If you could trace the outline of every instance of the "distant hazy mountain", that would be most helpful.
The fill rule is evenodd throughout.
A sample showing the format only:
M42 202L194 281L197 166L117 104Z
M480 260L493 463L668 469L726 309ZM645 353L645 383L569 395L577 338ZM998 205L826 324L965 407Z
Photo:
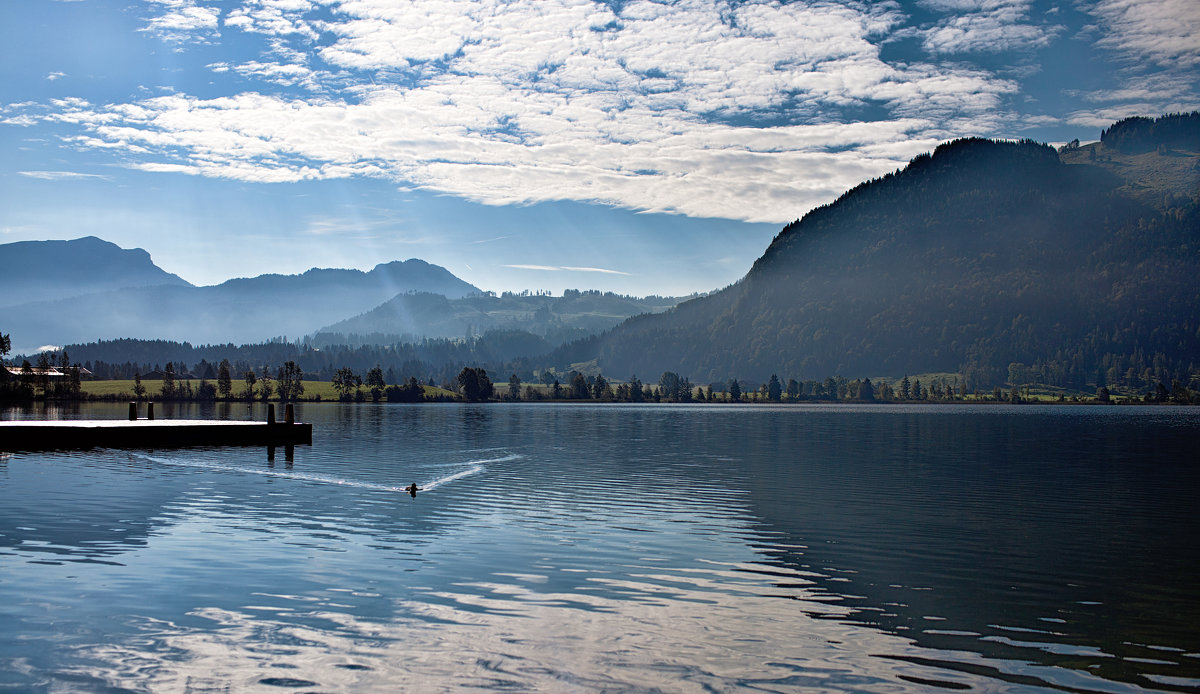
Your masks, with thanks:
M1118 123L1105 133L1101 143L1067 146L1060 152L1040 143L959 140L914 159L905 169L861 185L784 228L742 281L710 296L687 302L664 314L634 318L601 336L569 345L553 356L556 366L592 360L609 376L651 379L667 369L703 382L731 379L855 377L932 372L961 372L973 386L990 387L1011 380L1090 388L1109 383L1147 389L1160 380L1195 378L1200 359L1200 126L1200 113Z
M15 352L44 344L66 344L127 337L214 343L256 342L282 335L302 337L333 321L363 312L401 293L415 291L434 292L454 297L477 293L478 289L442 268L416 259L379 265L369 272L340 269L313 269L299 275L264 275L253 278L231 280L216 286L194 287L181 280L172 285L113 289L55 301L40 301L0 307L0 329L12 336ZM120 285L110 278L108 287ZM144 251L136 252L150 263ZM25 296L23 288L13 292Z
M338 344L381 343L385 344L415 337L461 337L481 334L490 330L521 330L543 337L552 345L597 333L609 328L634 315L660 312L675 306L681 299L670 297L651 297L641 298L619 295L611 292L567 290L562 297L508 293L498 296L480 294L457 299L426 293L401 294L366 313L322 328L317 340Z
M163 285L190 287L188 282L154 265L149 254L141 249L123 249L112 243L90 236L68 241L26 241L0 245L0 307L59 299L129 287L141 287Z

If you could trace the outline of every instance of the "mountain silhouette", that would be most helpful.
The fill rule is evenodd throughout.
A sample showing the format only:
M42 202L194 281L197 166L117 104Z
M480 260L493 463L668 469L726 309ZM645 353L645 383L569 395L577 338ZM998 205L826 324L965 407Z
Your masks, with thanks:
M26 242L0 246L0 257L6 265L23 258L25 262L5 282L7 305L0 306L0 327L13 337L15 352L45 344L59 345L117 338L163 339L204 343L257 342L280 336L304 336L331 322L364 312L399 294L416 291L429 292L456 298L481 293L478 289L441 267L416 259L381 264L367 272L349 269L313 269L298 275L265 274L257 277L233 279L218 285L196 287L156 267L142 249L124 250L97 238L90 237L67 242ZM75 275L58 266L84 268Z
M764 381L773 373L783 378L812 379L948 372L960 374L971 386L991 388L1019 371L1025 380L1081 388L1116 383L1142 389L1164 379L1187 378L1200 353L1200 152L1188 148L1200 132L1200 113L1171 117L1170 140L1154 144L1154 120L1113 127L1126 151L1103 142L1054 148L1030 141L956 140L916 158L901 170L863 184L783 228L742 281L658 315L634 317L605 334L566 345L549 358L557 366L593 360L606 375L654 377L667 369L706 383L738 378Z

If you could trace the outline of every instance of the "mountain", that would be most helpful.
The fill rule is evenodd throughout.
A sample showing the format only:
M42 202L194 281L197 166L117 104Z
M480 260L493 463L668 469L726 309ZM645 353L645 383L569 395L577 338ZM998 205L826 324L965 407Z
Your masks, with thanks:
M565 346L550 357L556 367L593 360L603 373L622 378L635 373L649 379L668 369L706 383L741 379L853 377L934 372L958 372L970 387L1039 382L1077 388L1111 384L1144 389L1164 380L1192 378L1200 358L1200 150L1200 113L1114 124L1099 143L1056 150L1044 144L966 139L945 144L893 174L863 184L784 228L741 281L709 296L686 302L663 314L636 317L602 335Z
M382 344L410 340L415 337L458 337L481 334L490 330L523 331L543 337L552 346L611 328L632 315L661 312L679 304L679 298L654 296L642 298L620 295L611 292L568 290L560 297L505 292L500 296L481 294L455 299L429 293L400 294L368 312L323 328L316 337L317 344L358 344L363 342Z
M80 343L99 339L148 338L204 343L257 342L281 335L304 336L329 323L367 310L401 293L424 290L458 298L481 291L441 267L415 259L378 265L369 272L344 269L313 269L299 275L269 275L231 280L215 286L196 287L186 284L128 287L52 301L39 301L0 308L0 327L13 338L16 352L34 345Z
M149 254L141 249L123 249L112 243L91 236L67 241L27 241L0 245L0 307L54 300L130 287L166 286L191 287L188 282L154 265Z

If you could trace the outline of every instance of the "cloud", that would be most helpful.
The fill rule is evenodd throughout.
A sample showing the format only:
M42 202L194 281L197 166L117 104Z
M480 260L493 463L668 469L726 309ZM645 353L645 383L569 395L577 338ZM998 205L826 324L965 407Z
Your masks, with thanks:
M565 266L561 268L567 271L600 273L627 276L631 276L631 273L609 269L589 267L581 267Z
M1180 78L1176 73L1161 73L1152 75L1140 75L1117 88L1079 92L1074 93L1086 101L1095 103L1134 102L1163 104L1158 110L1192 110L1185 105L1174 106L1173 104L1186 104L1190 101L1195 104L1196 84Z
M33 116L28 114L21 114L19 115L5 118L0 120L0 124L13 125L23 127L27 127L35 125L40 121Z
M1081 93L1083 100L1100 105L1093 109L1082 109L1069 114L1067 121L1072 124L1104 127L1117 119L1132 116L1148 116L1200 108L1200 86L1195 72L1200 65L1200 13L1192 0L1099 0L1086 8L1098 21L1087 29L1086 40L1116 55L1125 65L1118 73L1118 86Z
M111 180L109 176L94 174L65 171L19 171L18 174L22 176L42 180L56 181L78 179L88 179Z
M591 267L565 266L554 266L521 264L506 264L501 267L526 270L554 272L564 271L575 272L597 273L626 276L632 276L631 273L611 269Z
M1176 69L1193 69L1200 65L1200 11L1193 0L1099 0L1088 9L1108 29L1096 42L1099 46L1119 52L1132 61L1146 61Z
M266 44L256 60L211 63L208 68L268 87L302 87L309 96L251 91L210 98L173 94L106 106L64 99L46 119L83 130L68 143L125 152L137 169L259 182L374 177L496 206L576 199L638 210L770 222L790 221L862 180L890 171L942 138L1007 131L1018 119L1004 107L1019 85L970 65L884 61L879 45L906 21L898 6L888 3L677 2L669 6L646 0L630 0L619 7L583 0L447 3L440 0L243 0L225 13L224 27ZM946 11L967 11L974 25L946 25L938 50L967 50L993 27L1009 33L1011 45L1041 40L1020 34L1025 3L937 0ZM219 9L193 0L156 0L152 31L204 39L218 31Z
M1135 116L1143 116L1148 113L1154 114L1160 110L1154 104L1144 103L1131 103L1086 110L1079 110L1069 113L1066 118L1067 122L1072 125L1089 127L1101 129L1106 128L1119 120Z
M149 0L151 5L162 9L161 13L149 18L143 30L153 33L163 40L172 42L205 41L218 35L220 12L219 8L199 4L192 0Z
M504 267L518 269L540 271L559 271L564 269L556 266L531 265L525 264L507 264L501 266Z
M241 7L230 12L225 21L225 26L239 29L243 31L274 36L284 36L295 35L314 41L320 36L314 26L304 19L304 14L314 9L315 4L307 0L251 0Z
M246 78L256 79L284 86L299 86L309 89L319 89L320 85L317 72L301 64L249 61L244 63L232 64L221 62L208 65L209 69L216 73L234 72Z
M950 54L975 52L992 53L1005 52L1017 49L1039 48L1047 46L1065 28L1057 25L1044 26L1028 23L1030 0L924 0L921 4L935 11L955 13L954 16L944 18L921 32L923 48L934 54Z
M500 236L472 241L471 240L470 245L479 245L507 239L515 238L515 235L504 235Z
M54 71L46 75L46 79L49 81L54 81L66 76L66 73L59 71Z

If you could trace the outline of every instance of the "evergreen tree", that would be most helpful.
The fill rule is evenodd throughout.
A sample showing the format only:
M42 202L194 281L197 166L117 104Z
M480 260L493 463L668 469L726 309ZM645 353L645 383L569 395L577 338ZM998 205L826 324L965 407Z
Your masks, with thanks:
M590 389L584 376L580 373L575 373L571 383L571 397L575 399L585 399L589 397Z
M247 370L243 375L243 379L245 386L244 396L247 401L252 401L254 398L254 390L257 380L256 373L252 370Z
M668 371L664 371L660 377L658 390L662 398L673 400L679 400L680 383L680 379L677 373Z
M466 399L473 402L481 400L480 389L477 369L470 367L464 367L456 378L461 392Z
M782 386L778 378L775 374L772 374L767 387L768 389L768 396L771 401L777 402L781 401L782 395Z
M169 360L163 369L163 376L161 386L161 396L163 400L171 400L177 397L175 380L176 374L174 365Z
M67 376L67 393L70 398L78 398L82 392L82 388L80 368L79 364L75 364L66 368Z
M731 379L729 386L730 399L735 402L739 401L741 399L742 391L740 385L736 379Z
M217 391L223 399L227 400L231 399L232 389L231 365L228 359L222 359L218 368L217 385Z

